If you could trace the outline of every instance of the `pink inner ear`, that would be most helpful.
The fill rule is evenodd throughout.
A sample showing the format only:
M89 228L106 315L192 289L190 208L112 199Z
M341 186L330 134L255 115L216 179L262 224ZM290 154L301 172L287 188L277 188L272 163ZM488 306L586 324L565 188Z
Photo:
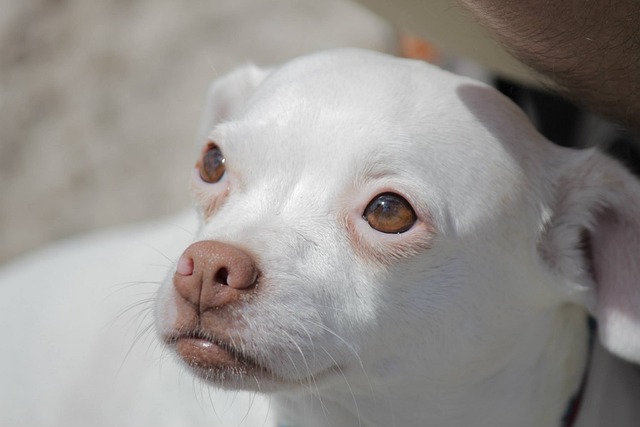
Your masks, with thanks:
M596 312L599 336L604 346L617 355L634 362L640 362L640 219L630 215L626 217L619 216L610 211L606 211L598 216L595 230L591 238L594 272L597 289L597 305Z

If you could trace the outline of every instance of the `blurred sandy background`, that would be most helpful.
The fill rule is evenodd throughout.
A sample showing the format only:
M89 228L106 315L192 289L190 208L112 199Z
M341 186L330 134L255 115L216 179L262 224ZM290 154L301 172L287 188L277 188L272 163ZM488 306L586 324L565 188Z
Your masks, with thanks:
M98 227L160 217L188 206L187 179L194 157L193 144L206 88L214 77L248 61L269 65L308 51L348 45L390 50L394 32L374 15L344 0L255 0L0 0L0 211L0 262L48 241Z

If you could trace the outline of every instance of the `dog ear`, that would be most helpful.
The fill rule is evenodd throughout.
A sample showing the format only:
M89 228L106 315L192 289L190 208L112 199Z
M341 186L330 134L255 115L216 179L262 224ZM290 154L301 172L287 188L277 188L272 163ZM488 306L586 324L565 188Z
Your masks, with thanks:
M542 240L541 251L547 262L573 285L573 291L584 294L579 299L597 320L599 337L604 346L617 356L640 363L640 182L618 163L593 150L578 153L575 164L564 164L558 179L551 215Z
M211 85L208 92L198 135L198 142L204 141L211 130L216 124L232 119L242 111L249 99L256 89L266 77L270 73L270 69L264 69L250 64L239 68L215 80Z

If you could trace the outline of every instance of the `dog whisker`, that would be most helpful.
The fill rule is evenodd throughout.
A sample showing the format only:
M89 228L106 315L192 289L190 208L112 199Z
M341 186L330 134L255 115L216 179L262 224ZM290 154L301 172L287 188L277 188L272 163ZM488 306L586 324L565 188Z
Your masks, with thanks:
M176 260L166 254L157 248L153 246L148 244L144 244L145 247L151 250L157 254L163 257L165 260L169 262L169 266L170 266L175 264ZM168 266L165 266L166 269Z
M289 338L290 342L294 345L298 352L301 356L303 362L306 368L307 373L307 377L311 380L310 386L315 387L315 391L316 391L319 398L320 403L323 410L327 410L321 398L320 393L317 382L314 375L311 370L307 362L306 356L296 341L287 331L281 330L284 335Z
M253 407L255 400L256 393L252 393L250 398L249 400L249 404L246 410L244 415L238 424L238 426L239 426L244 423L244 422L249 416Z
M156 293L148 293L153 296L139 301L137 301L128 305L122 309L107 323L106 327L112 327L114 323L122 319L126 315L130 313L134 310L137 310L135 314L139 315L142 313L149 312L153 310L153 301L154 303L153 295Z
M370 378L365 368L361 358L356 349L348 342L338 334L330 328L325 325L306 319L305 322L309 323L324 330L339 340L348 349L352 352L355 357L358 364L362 372L365 377L371 391L373 392L374 388Z
M328 309L334 311L343 313L347 313L348 311L344 309L332 306L325 305L319 304L313 304L313 308L314 307L318 309Z
M326 406L323 401L321 392L320 391L314 374L309 373L309 377L314 385L316 390L311 389L309 398L310 400L310 405L313 405L312 395L313 397L314 393L317 397L322 411L325 417L327 417L327 410ZM313 350L314 345L312 336L308 331L306 327L298 320L293 319L298 327L308 336L309 342L308 347L310 351L314 358L314 365L316 361L316 354ZM305 356L303 354L303 361Z
M155 287L160 286L163 282L155 281L128 281L124 282L116 283L109 286L108 289L116 289L111 293L106 296L109 297L122 291L134 287L153 286Z
M325 347L321 346L321 350L323 350L326 355L332 360L334 365L338 370L340 374L344 380L349 391L351 395L355 410L358 423L360 427L362 426L362 422L356 396L355 395L351 386L348 379L344 373L342 369L335 359Z
M154 330L154 323L150 323L136 334L131 344L125 354L121 362L117 371L117 375L119 375L125 364L128 358L132 352L135 346L138 345L141 338L148 334Z
M201 383L201 393L205 392L202 390L206 390L208 397L209 402L209 406L212 410L217 419L218 419L222 424L223 420L222 414L219 413L211 393L211 387L204 383ZM229 405L230 404L226 403L224 408L221 409L226 411L229 406ZM234 393L234 397L238 394Z
M182 231L183 232L188 236L193 239L196 235L196 233L192 230L188 229L179 223L172 222L167 224L169 225L169 226L176 230Z

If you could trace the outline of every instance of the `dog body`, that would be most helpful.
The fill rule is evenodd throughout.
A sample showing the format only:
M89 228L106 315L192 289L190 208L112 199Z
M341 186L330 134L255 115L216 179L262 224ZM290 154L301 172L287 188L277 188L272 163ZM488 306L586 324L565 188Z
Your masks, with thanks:
M159 294L156 312L159 334L198 375L218 387L275 393L280 419L299 426L462 426L559 426L573 396L580 392L590 353L587 314L597 318L599 338L609 350L629 360L640 362L640 262L640 185L621 167L593 150L580 152L559 148L542 139L517 108L492 89L421 63L353 49L303 57L275 70L244 68L216 83L211 90L200 157L191 183L202 222L194 244L186 249ZM638 371L628 367L629 388L611 382L623 402L638 401ZM607 422L629 426L637 408L607 412ZM597 371L603 355L598 343L591 368ZM598 400L589 390L602 387L588 378L587 400ZM584 415L577 425L591 425Z
M640 185L622 167L595 151L572 151L544 141L517 108L489 87L418 62L357 50L342 50L307 56L270 71L247 66L217 81L212 87L203 127L202 152L193 174L192 188L199 212L199 225L166 225L74 242L11 265L0 273L0 312L6 334L1 367L0 425L24 425L395 426L561 426L574 396L582 396L574 426L635 426L640 416L640 374L633 362L640 362L640 264ZM136 328L109 323L123 309L143 313L142 326L150 314L141 309L153 294L140 294L139 284L114 289L108 285L141 280L153 291L167 269L165 255L174 263L155 298L155 323L160 337L169 347L162 352L155 343L137 342ZM590 345L588 314L598 321L597 336ZM156 358L175 351L182 368L165 357L159 367ZM207 387L193 386L193 378L201 378ZM133 249L148 245L158 251Z
M204 390L179 366L163 355L162 349L153 340L150 300L166 273L169 263L166 257L176 258L191 238L196 223L193 213L161 221L90 234L48 246L0 269L0 315L3 337L0 371L0 427L146 427L210 427L261 426L269 417L268 400L246 393L225 393L214 390Z

